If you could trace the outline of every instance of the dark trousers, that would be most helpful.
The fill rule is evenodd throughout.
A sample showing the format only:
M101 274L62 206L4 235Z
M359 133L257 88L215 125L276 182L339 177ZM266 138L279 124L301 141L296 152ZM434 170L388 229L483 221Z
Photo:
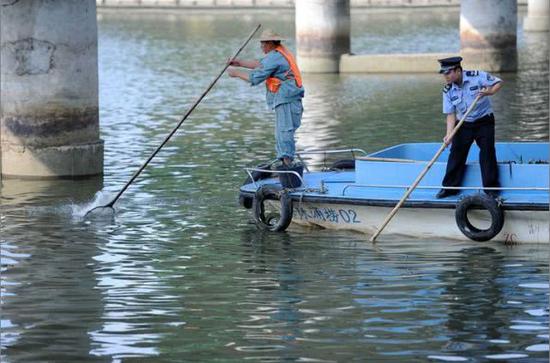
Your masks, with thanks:
M443 180L443 186L451 186L455 187L460 186L464 175L466 160L471 146L474 140L480 149L479 160L483 184L484 187L499 187L498 172L495 147L495 128L494 130L495 120L493 114L489 114L471 123L465 122L453 138L445 176Z

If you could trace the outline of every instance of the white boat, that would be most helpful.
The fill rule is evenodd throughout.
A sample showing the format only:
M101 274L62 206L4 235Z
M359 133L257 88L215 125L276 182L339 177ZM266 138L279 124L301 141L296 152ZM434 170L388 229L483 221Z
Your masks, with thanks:
M384 234L397 234L425 239L441 238L448 239L486 241L490 240L508 243L549 243L549 186L548 143L497 143L496 148L501 188L482 188L481 175L477 157L480 150L473 144L468 158L464 180L458 194L442 199L436 199L435 194L442 188L441 181L445 172L448 150L443 153L384 230ZM318 226L330 229L344 229L373 234L436 152L441 144L429 143L397 145L368 155L361 150L346 150L303 152L298 154L302 159L309 154L321 153L327 154L345 151L363 155L343 163L348 168L343 170L310 171L306 162L303 175L297 170L272 170L268 167L258 168L246 168L251 178L240 188L240 199L243 206L252 209L256 222L260 228L276 231L284 230L291 222L300 225ZM301 182L298 188L283 188L281 178L285 185L289 175ZM268 205L274 206L277 213L268 215ZM488 190L498 192L498 197L485 194Z

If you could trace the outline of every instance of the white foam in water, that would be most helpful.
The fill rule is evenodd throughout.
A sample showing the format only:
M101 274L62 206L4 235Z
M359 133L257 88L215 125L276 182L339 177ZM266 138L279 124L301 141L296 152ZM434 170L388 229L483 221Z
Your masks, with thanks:
M537 325L542 324L541 322L530 320L511 320L512 323L521 324L533 324Z
M547 334L541 334L536 336L539 338L546 339L548 340L549 339L549 335Z
M468 359L464 357L456 356L443 356L431 355L427 357L430 359L432 359L450 362L456 362L467 361Z
M485 357L489 359L501 360L506 359L514 359L525 358L529 356L525 354L514 354L510 353L508 354L502 354L486 355Z
M545 326L537 325L513 325L509 328L515 330L545 330L549 329Z
M94 208L104 205L110 202L114 196L110 193L99 191L94 195L93 200L85 204L81 205L72 204L71 206L72 214L73 218L79 220L83 219L86 214ZM98 208L90 214L97 216L106 215L111 216L113 212L111 208Z
M525 284L520 284L519 286L524 288L543 289L548 289L550 288L550 284L548 283L527 283Z
M528 351L537 352L548 352L549 350L549 344L537 344L529 346L525 349Z
M548 310L544 309L533 309L529 310L525 310L526 313L532 316L544 316L549 315Z
M495 344L506 344L511 342L509 340L497 339L493 339L488 341Z

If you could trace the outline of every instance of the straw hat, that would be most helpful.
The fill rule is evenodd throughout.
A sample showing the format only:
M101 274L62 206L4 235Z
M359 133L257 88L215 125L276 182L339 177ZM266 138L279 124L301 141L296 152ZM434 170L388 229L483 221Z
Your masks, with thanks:
M260 41L281 41L286 39L272 30L270 29L265 29L261 34L259 38Z

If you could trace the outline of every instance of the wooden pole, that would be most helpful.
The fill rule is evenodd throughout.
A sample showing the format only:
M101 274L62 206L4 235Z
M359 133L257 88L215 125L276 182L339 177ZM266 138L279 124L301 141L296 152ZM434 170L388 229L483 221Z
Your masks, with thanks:
M371 242L375 242L376 239L382 231L391 220L398 210L404 203L409 196L414 190L418 185L428 171L448 145L444 142L434 156L427 165L418 176L411 186L407 190L401 199L393 209L388 215L382 224L373 235L370 240ZM452 139L464 122L466 118L473 109L479 100L483 95L478 95L468 109L462 118L452 131L449 138Z
M96 207L87 212L86 215L98 208L112 208L115 203L132 183L136 179L149 163L176 132L188 117L213 87L229 66L231 61L234 60L245 47L260 28L262 24L258 24L254 30L250 34L246 40L229 60L222 69L205 90L187 111L175 128L167 135L163 141L140 168L136 171L130 179L111 201L105 205Z

